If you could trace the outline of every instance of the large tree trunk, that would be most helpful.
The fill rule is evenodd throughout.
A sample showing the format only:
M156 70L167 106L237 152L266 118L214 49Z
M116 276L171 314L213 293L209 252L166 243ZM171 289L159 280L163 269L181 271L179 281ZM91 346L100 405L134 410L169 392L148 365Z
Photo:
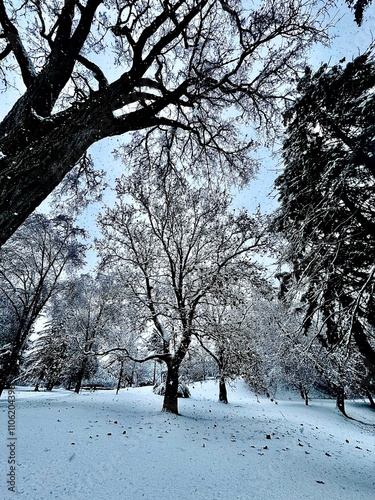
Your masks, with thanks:
M3 155L0 159L0 247L35 209L54 189L85 153L90 146L104 138L146 128L154 124L155 118L152 113L147 113L143 110L132 113L130 120L120 120L113 116L112 109L108 101L108 96L96 91L90 99L79 107L74 107L46 118L39 116L32 112L32 102L28 103L25 97L19 102L0 126L0 150ZM126 89L124 88L124 103L126 99ZM16 106L20 107L19 114Z
M178 396L179 368L179 364L173 363L167 363L167 372L166 385L163 406L163 411L170 413L178 414Z
M94 128L99 121L98 117L94 117L92 112L81 116L77 110L69 110L60 123L58 119L47 121L39 121L31 116L22 133L16 127L11 133L0 140L4 156L0 161L0 246L10 237L17 228L35 209L61 181L67 173L71 170L90 145L100 138L100 131ZM88 122L92 119L91 128Z
M82 362L80 369L78 373L76 382L75 391L78 394L80 391L86 368L87 363L87 359L85 358Z
M219 381L219 401L224 402L222 403L228 404L227 393L225 378L223 375L221 375Z

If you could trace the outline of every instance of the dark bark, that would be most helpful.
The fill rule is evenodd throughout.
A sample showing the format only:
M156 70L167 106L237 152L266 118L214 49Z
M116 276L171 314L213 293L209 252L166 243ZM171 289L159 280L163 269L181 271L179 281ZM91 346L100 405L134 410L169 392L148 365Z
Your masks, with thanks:
M368 390L366 390L366 395L369 400L370 404L370 407L373 409L375 409L375 402L370 391Z
M55 384L55 381L53 377L51 377L51 378L46 385L46 391L50 392L51 391L52 391Z
M90 100L78 107L72 108L45 120L29 111L21 124L16 124L7 131L8 127L0 127L0 150L4 156L0 161L0 246L6 241L20 225L62 180L84 154L91 145L104 138L154 126L164 121L156 116L159 110L180 97L173 95L160 106L133 112L125 120L114 117L107 96L97 92Z
M338 387L336 390L336 403L337 407L342 414L346 417L348 417L348 416L345 410L345 392L343 387Z
M82 362L81 366L77 375L75 389L74 391L78 394L80 391L82 384L83 379L85 374L87 362L87 358L84 358Z
M152 385L155 386L156 384L156 359L154 362L153 378L153 380Z
M304 386L301 386L300 389L300 393L302 398L305 402L305 405L307 405L309 404L308 391Z
M224 402L222 403L228 404L227 393L225 378L224 376L221 376L219 380L219 401Z
M363 17L365 9L372 3L372 0L346 0L346 3L354 10L355 16L355 20L358 26L361 26L363 21Z
M244 18L242 8L228 7L227 2L185 1L145 2L141 13L130 1L128 8L120 7L121 2L105 2L99 0L52 2L25 2L20 6L0 0L0 19L2 46L0 61L12 55L11 67L16 63L26 89L0 125L0 245L4 243L26 218L51 192L92 144L105 137L157 126L186 129L202 144L211 135L210 148L227 161L230 155L227 146L222 148L218 139L221 129L215 115L206 120L190 120L185 109L202 105L204 112L210 111L207 102L229 107L234 103L240 103L248 117L259 114L260 119L271 126L272 120L268 117L279 107L274 101L280 90L279 82L286 83L293 77L299 56L307 43L325 38L325 30L312 14L298 6L279 3L257 13L256 8ZM116 37L117 42L132 59L126 62L124 72L116 81L109 83L102 68L84 56L107 42L101 31ZM288 47L259 66L259 76L249 73L249 82L245 83L243 70L247 71L247 61L261 61L260 55L272 40L281 44L280 36L288 39ZM221 47L209 49L220 26L233 40L234 58L221 54ZM40 23L38 30L32 29L30 54L22 38L36 23ZM138 104L125 112L120 119L111 113L133 103ZM181 66L174 76L174 62L182 52ZM117 59L117 50L107 46L108 56ZM230 150L243 149L242 143L230 145ZM49 4L48 15L40 7L44 3ZM254 33L249 37L249 23L254 24ZM210 12L215 11L216 21L212 22ZM22 30L17 28L18 20L22 18ZM164 109L173 118L162 117ZM108 23L104 18L105 9L109 12ZM39 22L33 17L39 8ZM69 91L73 86L76 92L74 97ZM104 46L100 58L105 58ZM99 12L101 4L107 5ZM46 50L45 59L40 55Z
M179 364L171 362L167 364L167 374L165 392L162 410L166 412L171 413L178 415L178 396L179 370Z
M18 362L22 348L23 342L18 337L14 345L13 344L12 352L7 356L3 358L2 363L2 367L0 371L0 397L3 391L11 385L13 379L17 376L18 372Z
M360 321L356 317L353 323L353 336L359 351L365 359L365 364L371 375L375 377L375 351L372 347L369 341L362 325Z
M34 391L37 392L39 391L39 388L40 384L43 380L45 376L45 374L44 370L42 370L38 377L37 381L34 388Z
M125 360L122 360L121 362L120 369L117 386L116 392L116 396L118 394L121 387L122 379L123 378L124 366Z
M0 160L0 247L35 209L52 191L74 166L91 145L103 138L146 128L165 123L164 119L158 117L159 112L172 103L177 104L184 93L188 84L180 86L157 100L158 102L128 114L127 119L117 119L112 112L128 103L139 101L139 92L135 89L142 87L143 76L157 54L150 55L148 62L140 58L140 63L110 85L102 86L85 101L57 114L52 114L53 107L70 77L77 60L85 59L78 54L89 33L92 20L100 0L89 2L73 35L69 36L72 27L69 13L63 11L72 8L72 3L63 9L52 51L47 63L39 74L28 71L27 89L24 95L16 103L0 125L0 150L3 156ZM198 12L204 3L195 9L186 16L187 24ZM163 40L160 50L167 44L168 40ZM182 22L179 31L185 29ZM24 63L20 66L27 69Z

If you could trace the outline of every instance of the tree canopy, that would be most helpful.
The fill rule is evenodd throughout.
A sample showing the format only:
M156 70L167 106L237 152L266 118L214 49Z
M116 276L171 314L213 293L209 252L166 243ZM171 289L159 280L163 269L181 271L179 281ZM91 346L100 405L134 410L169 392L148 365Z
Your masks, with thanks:
M258 217L250 217L245 210L234 213L229 210L230 198L223 190L206 185L198 187L191 185L172 171L160 178L153 176L152 182L146 183L147 174L139 172L121 180L117 185L118 202L100 218L104 239L97 243L105 265L116 270L126 292L127 301L132 304L143 329L142 336L149 339L150 359L156 358L165 362L168 369L164 407L165 411L177 412L178 372L192 341L194 335L198 336L203 313L216 300L223 302L229 300L234 284L242 281L248 288L264 285L261 266L254 259L254 254L263 250L266 244L264 221Z
M252 168L247 154L253 141L242 137L240 125L251 123L255 126L270 125L279 101L288 97L290 81L295 77L300 57L313 42L327 39L322 25L324 10L316 7L316 2L298 0L261 2L250 5L236 0L167 0L162 2L107 0L50 0L43 2L36 0L6 2L0 0L0 77L7 113L0 125L0 244L4 243L23 221L47 196L78 162L85 168L87 148L101 139L130 132L136 133L127 150L128 162L156 141L159 152L167 148L182 161L184 157L194 158L198 167L223 168L240 172L246 177ZM14 100L13 86L22 94Z
M7 347L1 355L0 374L0 395L7 381L9 381L17 374L19 358L33 329L36 322L47 303L62 287L62 280L66 271L72 271L83 265L86 247L81 240L85 234L83 230L75 226L72 219L65 217L60 217L49 219L45 216L40 214L33 214L17 232L0 250L0 302L2 309L0 318L5 316L6 320L5 327L1 334Z

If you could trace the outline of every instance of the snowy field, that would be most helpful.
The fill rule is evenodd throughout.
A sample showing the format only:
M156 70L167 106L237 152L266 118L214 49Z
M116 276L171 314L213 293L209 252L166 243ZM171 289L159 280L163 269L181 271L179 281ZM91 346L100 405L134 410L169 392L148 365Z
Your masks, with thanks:
M265 398L258 399L240 382L229 391L229 406L217 402L217 384L213 381L191 386L192 398L180 401L181 417L161 413L162 398L153 394L151 387L123 390L117 397L113 391L85 392L79 395L61 390L37 393L25 389L17 391L16 408L16 438L15 445L17 494L7 491L9 443L7 427L7 390L0 400L1 446L1 500L19 498L30 500L56 499L93 500L128 500L151 499L158 500L213 499L286 499L353 500L375 499L375 413L360 402L347 403L348 413L373 426L345 419L336 409L334 401L314 400L308 408L298 399L273 402Z

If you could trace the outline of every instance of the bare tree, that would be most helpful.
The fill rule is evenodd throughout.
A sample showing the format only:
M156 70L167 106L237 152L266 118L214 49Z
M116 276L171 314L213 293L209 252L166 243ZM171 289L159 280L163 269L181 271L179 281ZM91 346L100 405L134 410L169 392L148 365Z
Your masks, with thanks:
M225 300L221 296L216 299L212 297L209 304L203 308L199 318L199 330L196 337L203 350L209 354L217 365L219 385L219 400L228 404L226 381L245 374L249 377L254 358L252 347L251 337L259 338L257 319L253 317L262 313L254 307L262 296L268 295L270 291L270 286L259 268L259 276L252 280L246 279L237 281L235 285L228 289Z
M250 279L258 275L258 267L251 256L262 247L263 222L241 210L237 214L229 211L230 199L223 191L205 186L197 189L171 172L166 176L146 182L143 174L135 174L118 184L117 189L120 198L113 209L108 209L99 221L105 238L99 244L100 251L106 262L111 265L118 264L129 301L138 308L138 316L145 323L143 335L151 354L141 361L158 358L167 364L166 388L163 411L178 413L177 398L179 371L198 326L198 318L202 307L210 301L210 297L225 297L230 284L246 276ZM132 198L132 204L125 203L124 196Z
M251 7L236 0L167 0L162 2L114 0L31 0L8 2L0 0L0 77L9 107L0 127L0 245L4 242L77 163L85 170L86 152L91 145L104 138L138 131L127 151L128 161L152 140L162 141L166 130L178 130L181 136L179 146L185 157L194 156L200 163L242 171L249 161L247 155L252 146L251 140L241 138L240 125L252 123L256 126L271 125L279 102L289 97L288 85L295 76L301 55L313 42L328 40L322 24L327 2L320 11L315 0L264 1ZM14 100L14 85L22 95Z
M85 234L81 229L75 227L69 218L61 217L50 220L39 214L33 214L25 223L0 250L0 296L7 305L7 310L11 311L12 325L8 332L2 351L0 370L0 394L7 383L11 382L18 370L18 362L21 353L36 321L45 306L52 296L58 292L62 285L63 272L69 269L76 268L83 264L85 248L79 238Z
M93 376L99 367L98 352L108 341L108 337L113 338L113 333L118 323L117 319L121 312L121 302L122 296L112 276L100 274L93 276L89 274L82 274L70 280L69 284L56 299L48 312L51 318L63 324L67 346L68 365L65 371L65 377L70 379L71 384L74 384L76 393L80 392L83 381Z

